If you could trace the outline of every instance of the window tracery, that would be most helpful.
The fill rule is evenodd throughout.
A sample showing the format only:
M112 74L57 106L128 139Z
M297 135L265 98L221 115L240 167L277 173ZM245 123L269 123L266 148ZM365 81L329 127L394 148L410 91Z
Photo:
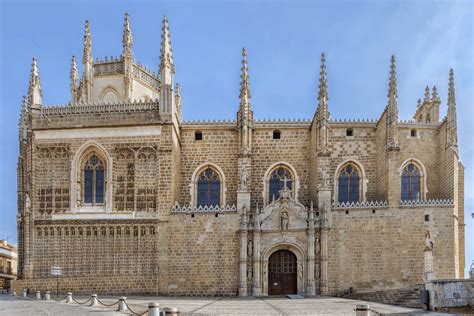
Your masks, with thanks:
M280 196L280 191L285 187L291 191L293 190L293 178L292 174L286 167L282 166L278 166L278 167L274 169L270 175L268 182L268 200L271 201L277 200Z
M210 167L207 167L204 171L200 173L197 182L197 206L221 206L221 182L220 177L217 171Z
M84 166L83 177L83 203L87 205L101 205L104 203L105 187L105 170L104 163L96 154L92 154L86 162Z
M347 163L340 171L338 177L338 202L356 202L360 201L360 184L361 180L360 173L357 167L352 163Z
M414 200L421 200L421 179L422 175L420 169L414 163L410 162L410 163L406 165L403 169L401 179L401 201Z

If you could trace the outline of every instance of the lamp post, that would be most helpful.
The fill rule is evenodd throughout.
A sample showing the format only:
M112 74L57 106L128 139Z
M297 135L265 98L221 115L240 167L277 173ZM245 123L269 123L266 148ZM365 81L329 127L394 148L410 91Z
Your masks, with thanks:
M52 266L51 269L51 274L52 276L56 276L57 284L56 295L58 299L59 296L59 277L62 273L62 271L61 267L57 266Z

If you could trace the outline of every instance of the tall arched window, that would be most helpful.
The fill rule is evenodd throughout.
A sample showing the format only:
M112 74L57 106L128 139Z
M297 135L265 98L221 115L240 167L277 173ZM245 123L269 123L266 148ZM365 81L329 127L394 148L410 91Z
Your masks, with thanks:
M405 166L402 172L401 183L401 199L405 201L406 200L420 200L420 193L421 173L418 167L414 163L410 163Z
M207 168L199 175L197 185L197 206L219 206L221 199L221 188L220 190L221 182L218 174L213 168Z
M339 174L338 179L338 202L358 202L360 199L360 175L358 170L351 162L342 168Z
M268 193L269 191L268 201L277 200L280 196L280 191L285 187L292 191L292 185L293 180L290 172L286 168L282 167L277 167L271 174L269 178L269 188Z
M92 154L86 162L84 166L84 204L89 204L93 205L104 204L105 175L104 177L104 163L96 154Z

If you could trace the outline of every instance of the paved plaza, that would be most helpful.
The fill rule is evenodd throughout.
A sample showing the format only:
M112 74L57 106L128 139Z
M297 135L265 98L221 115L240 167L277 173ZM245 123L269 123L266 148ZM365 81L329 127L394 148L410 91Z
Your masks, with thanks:
M250 298L246 299L238 298L182 298L160 297L131 297L126 300L133 310L140 313L146 310L148 303L154 301L159 302L161 307L177 307L181 315L355 315L354 308L359 301L337 298L311 298L299 299L277 298ZM76 304L68 304L61 302L27 299L23 299L7 295L0 295L0 315L72 315L98 315L102 316L123 315L131 315L131 313L116 312L117 306L109 307L100 306L96 307L85 306ZM442 315L438 313L430 313L419 310L370 302L370 308L374 311L371 315L419 315L423 314ZM104 304L111 304L116 301L118 297L98 297ZM84 301L88 299L87 297L78 297L77 300Z

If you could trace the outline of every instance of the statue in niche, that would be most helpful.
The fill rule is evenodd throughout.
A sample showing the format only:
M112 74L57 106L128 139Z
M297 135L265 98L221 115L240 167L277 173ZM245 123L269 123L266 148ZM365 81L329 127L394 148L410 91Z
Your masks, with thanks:
M240 176L240 189L243 190L247 190L248 186L248 180L249 176L247 171L246 168L242 168L242 170Z
M329 186L329 177L327 172L326 167L322 167L320 174L321 180L321 185L324 186Z
M249 241L248 246L248 250L247 248L248 252L247 250L248 257L252 257L253 255L253 241Z
M299 270L298 268L299 272L299 276L301 280L303 277L303 266L301 262L299 265Z
M287 212L285 211L281 213L281 229L284 230L288 230L289 222L289 217Z
M252 269L249 265L249 267L247 267L247 280L250 280L248 281L252 280Z
M315 265L315 269L314 273L315 279L319 279L320 277L320 270L319 265L317 262Z
M320 239L318 238L316 238L315 247L315 251L316 253L320 253Z
M430 232L428 229L425 234L425 251L432 251L433 249L433 242L431 241Z
M30 198L28 194L25 194L25 213L30 213L31 209L31 202Z

